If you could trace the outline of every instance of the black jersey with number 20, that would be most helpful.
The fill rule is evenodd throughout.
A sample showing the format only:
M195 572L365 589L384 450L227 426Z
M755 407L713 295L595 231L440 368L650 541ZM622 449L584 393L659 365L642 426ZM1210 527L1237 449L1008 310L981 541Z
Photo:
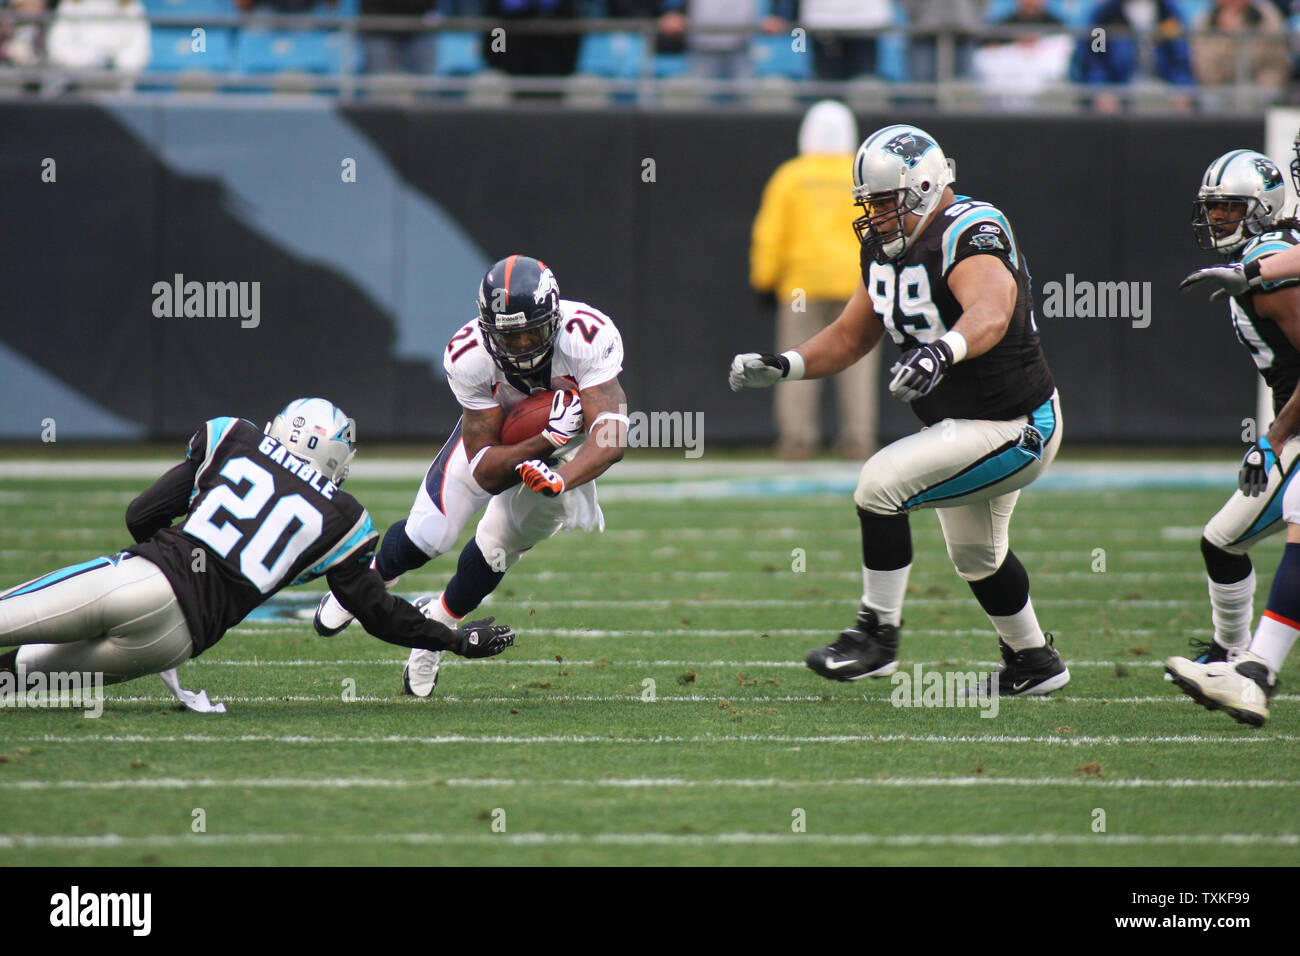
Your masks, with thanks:
M248 420L218 417L207 422L192 438L186 463L194 469L188 509L180 526L163 528L128 550L154 561L169 580L189 625L196 655L216 643L225 632L282 587L312 580L373 549L377 536L369 516L361 504Z
M964 310L947 285L947 277L955 265L974 255L992 255L1004 264L1016 280L1017 296L1011 319L1003 338L988 352L955 364L931 393L912 402L915 413L928 426L946 418L1008 420L1028 414L1052 396L1055 387L1041 347L1035 322L1028 269L1005 215L988 203L960 197L932 219L898 263L879 264L863 251L861 266L864 284L875 310L891 337L904 351L933 342L954 326Z

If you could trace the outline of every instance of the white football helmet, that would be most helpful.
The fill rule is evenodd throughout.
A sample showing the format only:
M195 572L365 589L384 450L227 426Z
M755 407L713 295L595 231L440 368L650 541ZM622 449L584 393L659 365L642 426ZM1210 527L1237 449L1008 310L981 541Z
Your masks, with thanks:
M1199 248L1217 251L1225 256L1233 256L1254 237L1269 230L1282 211L1286 201L1286 192L1281 171L1269 157L1253 150L1235 149L1212 161L1203 176L1194 205L1193 227ZM1211 215L1211 209L1217 207L1221 217L1216 222Z
M303 398L292 401L265 426L264 432L283 444L296 456L311 462L324 477L339 486L346 479L351 461L355 454L355 422L329 401L319 398Z
M853 163L853 201L864 209L864 215L852 224L860 241L877 262L885 263L899 260L911 245L942 198L944 191L955 179L951 165L934 138L916 126L894 125L875 131L860 145ZM903 218L909 212L922 217L911 233L905 235Z

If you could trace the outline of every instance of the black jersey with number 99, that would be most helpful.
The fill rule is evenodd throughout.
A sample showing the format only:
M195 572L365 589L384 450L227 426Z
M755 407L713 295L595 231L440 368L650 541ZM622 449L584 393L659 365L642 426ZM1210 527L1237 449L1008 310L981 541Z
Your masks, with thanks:
M1005 215L987 203L960 197L933 218L898 263L879 264L864 249L861 264L863 281L875 311L891 337L904 351L934 342L955 325L964 310L947 285L947 276L956 265L972 255L991 255L1003 263L1016 281L1017 294L1010 322L1002 339L990 351L956 364L931 392L911 403L916 415L929 426L945 418L1007 420L1028 414L1052 396L1055 387L1042 351L1035 322L1029 272Z

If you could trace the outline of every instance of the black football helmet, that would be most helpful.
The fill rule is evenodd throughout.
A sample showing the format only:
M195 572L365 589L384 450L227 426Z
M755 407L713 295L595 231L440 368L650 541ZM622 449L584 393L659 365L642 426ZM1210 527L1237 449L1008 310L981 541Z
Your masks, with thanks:
M479 325L487 350L502 371L524 375L536 372L550 360L561 317L558 285L551 270L538 260L520 255L511 255L493 265L482 279L478 295Z

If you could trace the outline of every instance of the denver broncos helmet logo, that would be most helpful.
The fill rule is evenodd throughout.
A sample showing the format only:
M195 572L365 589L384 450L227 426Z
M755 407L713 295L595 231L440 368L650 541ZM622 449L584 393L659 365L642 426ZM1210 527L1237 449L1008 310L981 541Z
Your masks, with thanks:
M898 134L884 145L883 149L900 157L909 168L914 168L924 154L936 145L933 141L925 137L911 132Z
M1271 190L1282 185L1282 177L1279 169L1272 161L1265 158L1256 158L1254 162L1255 169L1261 176L1264 182L1266 190Z

